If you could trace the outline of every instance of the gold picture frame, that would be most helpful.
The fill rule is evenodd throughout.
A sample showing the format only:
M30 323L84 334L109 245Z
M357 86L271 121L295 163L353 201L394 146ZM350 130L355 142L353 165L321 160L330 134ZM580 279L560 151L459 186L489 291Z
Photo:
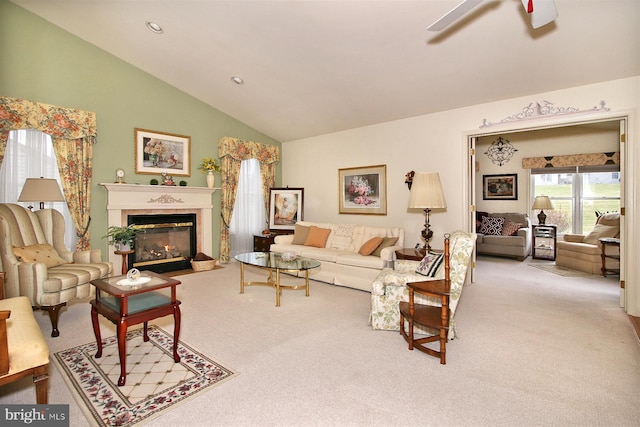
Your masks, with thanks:
M136 128L134 133L135 137L135 173L142 174L149 174L158 175L164 173L173 176L190 176L190 137L181 135Z
M386 165L376 165L374 166L356 167L339 169L339 214L387 215L387 209Z

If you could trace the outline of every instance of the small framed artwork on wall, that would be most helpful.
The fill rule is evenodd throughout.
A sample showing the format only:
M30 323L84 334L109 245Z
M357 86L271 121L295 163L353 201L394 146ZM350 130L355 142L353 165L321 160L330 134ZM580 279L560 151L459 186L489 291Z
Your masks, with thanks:
M483 175L483 200L517 200L517 174L497 174L493 175Z

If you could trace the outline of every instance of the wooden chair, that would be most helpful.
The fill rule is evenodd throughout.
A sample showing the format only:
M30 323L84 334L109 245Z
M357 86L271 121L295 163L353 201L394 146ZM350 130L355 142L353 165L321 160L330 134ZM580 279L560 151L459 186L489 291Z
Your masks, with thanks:
M409 293L409 301L403 301L399 302L400 320L400 333L409 344L409 350L417 349L432 356L439 357L441 364L446 364L446 344L448 340L450 313L449 303L451 286L450 275L450 237L446 234L444 242L444 279L406 283ZM415 303L415 293L440 300L440 305L427 305ZM433 335L415 337L414 332L414 324L420 325L422 330L433 331ZM432 349L423 344L439 341L439 350ZM408 326L408 331L405 327L405 319Z
M23 296L8 299L4 300L4 272L0 272L0 386L13 382L31 375L36 388L36 404L48 404L48 380L49 352L47 344L36 321L28 298Z

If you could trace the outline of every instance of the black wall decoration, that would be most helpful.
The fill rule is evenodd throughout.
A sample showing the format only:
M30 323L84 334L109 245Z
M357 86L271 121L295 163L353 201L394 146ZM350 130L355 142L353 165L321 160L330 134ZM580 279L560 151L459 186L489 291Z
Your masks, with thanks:
M502 166L507 163L512 157L517 150L507 139L503 139L502 137L498 137L498 139L492 143L488 150L483 154L486 154L491 161L495 164Z

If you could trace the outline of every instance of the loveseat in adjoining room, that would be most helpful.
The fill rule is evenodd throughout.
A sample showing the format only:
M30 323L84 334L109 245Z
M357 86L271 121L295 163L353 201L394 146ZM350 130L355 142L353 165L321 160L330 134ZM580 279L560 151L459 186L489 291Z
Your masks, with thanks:
M371 284L383 268L393 265L396 250L402 248L404 244L404 229L400 227L385 227L356 224L336 224L301 221L296 224L294 234L276 236L274 242L270 247L271 252L279 253L294 252L296 255L315 259L321 262L321 267L309 271L309 277L314 280L371 292Z
M476 229L477 235L476 250L478 254L508 257L512 257L522 261L528 257L531 253L531 245L532 239L531 224L529 216L524 213L498 213L476 212Z

